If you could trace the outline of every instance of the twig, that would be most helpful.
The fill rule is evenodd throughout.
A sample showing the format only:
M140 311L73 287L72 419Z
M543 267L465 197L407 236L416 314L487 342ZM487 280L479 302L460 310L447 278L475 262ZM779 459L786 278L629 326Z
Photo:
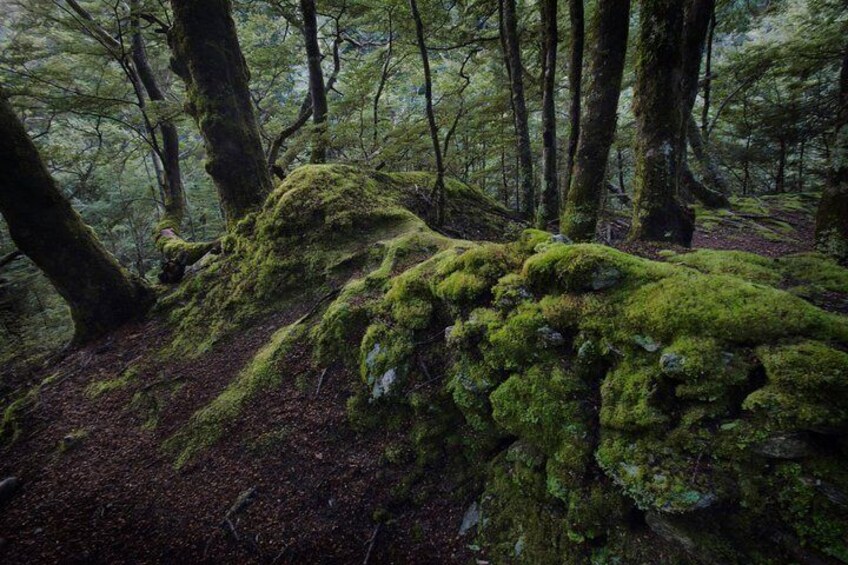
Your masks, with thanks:
M369 562L372 553L376 543L377 537L381 528L382 523L378 523L375 528L371 536L368 541L368 549L364 560L363 565L367 565Z
M280 551L271 562L271 565L273 565L277 563L282 557L286 552L290 546L290 544L286 543L284 545Z
M320 375L318 382L317 388L314 395L316 398L320 393L324 378L327 372L328 368L324 368Z

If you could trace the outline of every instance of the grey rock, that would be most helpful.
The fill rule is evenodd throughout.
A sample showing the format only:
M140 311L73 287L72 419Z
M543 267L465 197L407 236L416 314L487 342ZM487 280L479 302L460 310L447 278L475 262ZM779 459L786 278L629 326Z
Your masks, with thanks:
M20 487L20 482L16 477L12 476L13 477L8 477L0 481L0 505L4 504L16 494Z
M397 380L397 372L395 368L391 368L383 374L380 378L375 381L372 391L372 397L375 399L379 398L391 392L393 386Z
M677 375L683 372L685 361L686 361L685 357L675 353L664 353L660 359L660 366L663 373L670 375Z
M654 341L651 337L647 336L636 335L633 339L634 342L641 347L646 351L652 353L657 352L661 348L661 344Z
M611 266L601 266L592 273L591 286L592 290L597 291L607 289L617 285L622 279L622 274L620 270Z
M537 332L543 341L547 344L553 346L562 346L565 342L565 338L561 333L547 326L538 328Z
M563 234L556 234L551 237L551 241L554 243L572 244L574 240L572 240Z
M523 535L517 541L514 547L514 554L516 558L520 557L523 553L525 545L525 540Z
M465 513L459 531L459 535L463 536L480 523L481 514L480 507L477 501L474 501L468 508Z
M688 553L695 554L697 550L697 545L691 536L671 520L656 513L650 512L645 516L648 526L659 536L669 542L675 544L682 546Z
M382 351L382 347L379 343L375 343L373 348L369 352L366 356L365 364L368 369L372 368L375 362L377 357Z
M719 500L718 496L713 492L707 492L702 495L690 508L690 510L703 510L708 508L716 504Z
M752 447L754 452L765 457L777 459L796 459L805 457L809 452L809 445L804 434L798 433L785 433L783 434L776 434L757 444Z
M452 333L455 328L455 326L454 325L450 325L445 328L444 332L444 336L446 341L450 341Z

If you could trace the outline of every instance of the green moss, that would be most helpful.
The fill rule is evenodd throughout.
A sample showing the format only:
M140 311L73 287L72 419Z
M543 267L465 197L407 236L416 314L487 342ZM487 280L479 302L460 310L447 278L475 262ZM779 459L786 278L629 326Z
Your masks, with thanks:
M211 446L226 432L226 427L237 418L248 401L263 391L279 385L283 376L276 366L305 334L305 327L299 323L279 329L255 356L249 364L229 386L209 404L193 414L187 425L165 442L164 447L167 451L176 455L176 468L183 466L202 450Z
M627 296L622 314L624 325L634 332L668 342L678 335L697 335L727 340L738 343L758 343L804 334L843 340L848 339L848 320L826 313L798 298L781 291L747 282L735 277L723 275L707 276L682 269L669 276L636 289Z
M768 385L750 394L742 405L747 409L762 414L777 427L829 431L848 431L848 354L817 342L805 341L798 344L760 347L757 351L769 381Z
M688 253L671 255L667 260L675 264L687 266L709 274L720 274L737 276L747 281L773 285L777 285L783 277L776 269L774 260L756 254L738 251L726 251L701 249Z
M130 367L117 377L112 379L108 379L92 382L86 388L86 395L90 398L94 399L113 391L125 388L137 379L138 373L136 368Z

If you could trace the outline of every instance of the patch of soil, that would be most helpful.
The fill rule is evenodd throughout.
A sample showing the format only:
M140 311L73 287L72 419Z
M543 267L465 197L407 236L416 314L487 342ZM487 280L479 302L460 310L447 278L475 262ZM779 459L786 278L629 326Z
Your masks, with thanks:
M24 488L0 510L0 562L122 563L127 562L323 563L363 562L370 549L369 563L468 562L471 553L457 534L468 501L453 497L454 486L435 469L421 484L432 494L423 505L397 502L391 493L411 469L384 463L385 446L403 441L403 432L354 433L348 425L345 404L359 378L338 367L328 367L318 394L319 371L311 368L309 351L294 351L281 368L284 375L282 387L253 399L220 442L177 472L171 455L161 451L162 442L187 421L191 414L219 394L276 328L296 320L303 312L293 311L274 316L196 359L165 364L155 354L167 341L169 333L159 321L125 328L103 341L70 355L52 369L62 374L56 384L46 387L25 422L25 436L2 453L0 476L18 476ZM84 392L89 383L118 376L130 365L142 367L136 383L92 400ZM133 405L134 393L154 394L160 404L156 428L145 428L150 409ZM224 523L225 516L243 492L253 490L253 499Z

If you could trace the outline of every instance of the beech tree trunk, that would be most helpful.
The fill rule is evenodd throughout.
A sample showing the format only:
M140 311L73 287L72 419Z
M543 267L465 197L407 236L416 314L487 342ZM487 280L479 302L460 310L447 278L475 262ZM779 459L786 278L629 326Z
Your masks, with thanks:
M699 88L700 70L706 41L715 9L715 0L688 0L685 10L683 51L682 55L683 73L682 83L683 99L683 120L679 143L679 149L683 163L684 186L688 187L692 195L708 207L729 207L730 203L725 195L728 189L726 180L710 154L693 116L693 112ZM697 181L688 166L686 152L687 138L702 173L703 182Z
M582 116L581 132L575 160L574 173L561 220L561 232L576 241L589 241L595 237L598 215L602 197L606 188L606 170L610 151L616 128L617 112L628 39L631 0L600 0L591 21L591 32L594 38L587 75L588 79L585 111Z
M717 23L714 9L711 16L706 46L705 69L705 74L703 92L703 105L701 117L701 133L704 137L708 130L711 101L712 63L712 58L715 30Z
M541 229L545 229L549 223L557 218L559 211L559 192L557 170L557 145L555 99L558 34L557 23L557 0L542 0L542 9L543 39L542 43L543 53L542 127L543 133L543 182L537 226Z
M436 202L436 224L440 225L444 221L445 205L445 188L444 183L445 171L443 157L433 105L433 94L431 73L423 23L416 0L409 0L411 11L415 22L417 42L422 60L425 83L425 93L426 111L431 139L433 145L437 171L437 176L433 191Z
M572 181L581 128L581 112L583 65L585 39L584 20L584 5L583 0L569 0L571 36L571 50L569 68L569 82L570 94L569 117L570 129L567 147L565 170L563 176L562 197L564 202L571 188Z
M197 122L205 143L206 155L206 169L215 183L228 225L233 225L247 214L259 208L272 187L248 86L249 72L240 48L231 12L231 0L171 0L174 22L168 37L173 54L172 68L186 83L188 112Z
M75 330L73 343L79 345L113 330L125 322L141 318L156 300L152 290L122 268L103 246L61 193L41 160L37 150L4 95L0 91L0 210L8 226L11 238L19 249L43 271L70 307Z
M635 154L634 212L630 235L630 240L648 240L690 245L694 229L694 212L679 201L679 191L682 169L680 142L684 116L684 103L681 44L683 40L684 8L679 0L641 0L639 35L637 47L636 83L634 94L634 110L637 126Z
M179 136L177 128L171 120L163 118L158 125L162 140L161 155L162 166L164 173L164 216L159 226L169 228L179 233L185 214L185 198L181 175L179 151ZM166 97L150 64L140 26L139 17L139 0L133 0L131 4L132 30L132 60L150 101L165 101Z
M848 47L843 54L840 76L840 94L835 136L835 142L831 151L827 183L823 192L816 219L816 247L820 252L830 255L843 265L848 265Z
M521 210L524 217L532 221L535 207L535 195L533 171L533 163L523 79L523 67L521 60L520 47L517 28L516 0L500 0L502 4L503 21L501 26L509 62L511 90L513 104L516 135L516 144L520 170L520 182L523 201L521 205Z
M328 109L326 93L321 62L322 58L317 33L317 18L315 0L299 0L303 19L303 31L307 56L309 79L309 88L312 104L312 112L315 129L315 139L310 160L313 163L324 163L326 159L326 125Z
M689 145L698 164L706 184L705 189L709 190L711 194L705 196L715 203L715 207L727 208L731 205L726 195L731 191L726 178L710 152L692 114L689 113L687 133ZM709 205L704 199L696 195L703 203Z

